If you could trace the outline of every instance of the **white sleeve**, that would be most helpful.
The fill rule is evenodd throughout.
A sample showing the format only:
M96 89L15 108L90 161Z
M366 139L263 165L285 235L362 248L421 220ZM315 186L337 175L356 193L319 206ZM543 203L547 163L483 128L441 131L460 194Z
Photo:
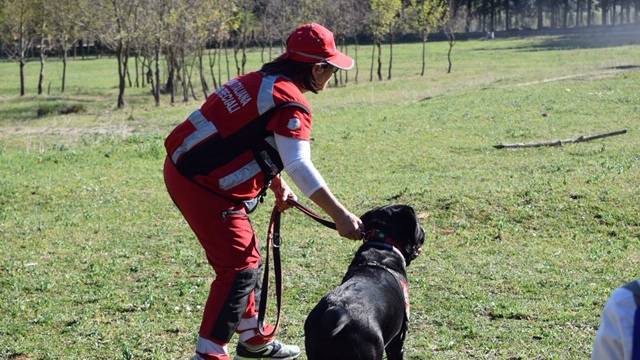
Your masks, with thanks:
M325 181L311 161L310 141L308 141L282 136L278 134L274 134L276 147L284 165L284 169L296 185L307 197L311 196L314 192L327 185Z
M636 309L635 301L632 293L624 288L618 288L612 294L605 305L601 318L601 322L594 341L592 352L592 360L602 360L631 359L634 327L634 316Z

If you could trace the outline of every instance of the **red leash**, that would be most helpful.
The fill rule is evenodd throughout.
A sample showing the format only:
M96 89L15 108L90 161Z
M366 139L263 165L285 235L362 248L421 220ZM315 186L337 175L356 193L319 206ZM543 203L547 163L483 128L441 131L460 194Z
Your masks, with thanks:
M280 233L281 211L274 205L268 230L267 239L265 262L258 314L258 331L261 336L266 337L270 337L274 335L278 328L281 316L282 290L281 256L280 254L281 238ZM276 303L277 307L276 320L273 330L268 334L264 332L264 319L266 314L269 280L269 270L270 248L273 253L275 281ZM292 199L288 199L287 203L326 227L336 229L336 224L324 219L314 211L306 207Z

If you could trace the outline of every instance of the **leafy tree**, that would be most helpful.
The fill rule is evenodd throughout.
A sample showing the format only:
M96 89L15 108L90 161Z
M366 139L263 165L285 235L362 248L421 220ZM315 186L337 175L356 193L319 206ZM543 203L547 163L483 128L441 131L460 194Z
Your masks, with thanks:
M412 22L421 35L422 41L422 51L421 76L424 76L426 67L426 45L429 33L440 28L443 24L447 10L447 0L412 0L410 4L410 10L412 14L413 21Z
M378 79L382 81L382 72L381 45L384 35L388 33L402 5L400 0L370 0L369 26L374 40L374 51L377 47L377 71ZM373 54L372 56L372 64L370 74L370 81L373 81Z

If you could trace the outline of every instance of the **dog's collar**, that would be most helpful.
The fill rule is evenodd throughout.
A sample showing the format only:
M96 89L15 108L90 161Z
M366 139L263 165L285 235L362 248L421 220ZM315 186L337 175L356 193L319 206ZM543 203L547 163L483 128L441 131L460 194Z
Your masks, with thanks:
M367 240L365 237L365 242L360 249L364 249L372 247L380 249L389 250L393 251L394 252L399 255L402 260L403 269L404 268L406 268L406 261L404 256L400 250L395 246L387 242L384 242L376 240Z
M393 251L400 255L403 260L403 265L406 266L406 262L405 257L400 249L401 249L400 243L391 237L386 235L381 231L377 229L373 229L366 232L364 236L364 244L371 244L382 245L378 247L394 250Z

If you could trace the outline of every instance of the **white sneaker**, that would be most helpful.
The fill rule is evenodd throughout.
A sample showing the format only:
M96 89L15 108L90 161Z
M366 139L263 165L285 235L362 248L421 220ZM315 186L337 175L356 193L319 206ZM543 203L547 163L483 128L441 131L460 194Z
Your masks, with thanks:
M274 340L269 343L255 347L239 343L236 348L236 353L234 360L266 359L272 359L285 360L296 359L301 353L299 346L284 344L277 340Z

